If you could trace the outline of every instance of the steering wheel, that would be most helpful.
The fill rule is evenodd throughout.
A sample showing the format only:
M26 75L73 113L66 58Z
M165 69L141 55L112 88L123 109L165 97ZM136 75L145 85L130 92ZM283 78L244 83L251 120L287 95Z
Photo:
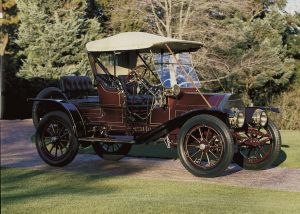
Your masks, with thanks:
M148 69L147 66L143 65L139 65L134 68L130 70L129 70L126 82L126 84L136 83L140 81L142 79L143 79Z

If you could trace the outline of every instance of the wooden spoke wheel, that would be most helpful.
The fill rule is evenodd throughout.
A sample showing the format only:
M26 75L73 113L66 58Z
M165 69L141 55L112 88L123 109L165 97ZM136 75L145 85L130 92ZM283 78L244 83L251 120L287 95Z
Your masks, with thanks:
M246 169L254 169L252 170L264 169L270 167L274 161L278 158L280 152L281 144L281 139L279 131L273 122L270 119L267 126L265 127L256 128L250 127L242 133L243 135L243 141L239 147L239 153L234 156L234 159L237 164Z
M189 161L197 167L206 170L214 167L218 164L222 157L223 153L224 142L223 142L222 138L218 132L211 127L203 125L197 125L191 129L188 133L186 137L184 142L184 146L185 152Z
M70 121L68 117L65 113L56 111L48 114L41 120L37 128L36 137L36 146L39 154L42 159L47 163L54 166L63 166L71 162L74 158L78 151L79 145L77 139L75 138L73 130Z
M233 141L229 130L225 124L219 119L213 116L207 115L200 115L192 118L187 121L180 130L178 141L178 153L181 161L185 168L193 174L197 176L212 177L220 175L229 165L231 163L233 155Z

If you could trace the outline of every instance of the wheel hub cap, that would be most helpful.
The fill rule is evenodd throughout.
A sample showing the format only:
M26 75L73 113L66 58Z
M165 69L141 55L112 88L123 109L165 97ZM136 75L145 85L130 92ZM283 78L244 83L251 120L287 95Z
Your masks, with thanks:
M58 141L60 139L56 136L55 136L51 138L51 141L54 142Z
M206 148L205 144L200 144L200 150L204 150Z

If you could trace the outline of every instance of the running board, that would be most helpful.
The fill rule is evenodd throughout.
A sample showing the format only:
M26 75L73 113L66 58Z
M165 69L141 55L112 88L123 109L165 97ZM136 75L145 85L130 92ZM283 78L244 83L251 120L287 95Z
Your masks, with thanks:
M133 140L122 140L118 139L106 138L100 138L92 137L88 137L86 138L79 138L78 141L91 142L101 142L110 143L127 144L134 144L137 143Z

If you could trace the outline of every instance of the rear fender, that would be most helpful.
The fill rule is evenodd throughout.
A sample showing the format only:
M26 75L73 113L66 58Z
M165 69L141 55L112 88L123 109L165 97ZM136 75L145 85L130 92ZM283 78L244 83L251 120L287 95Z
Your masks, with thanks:
M80 113L75 105L69 102L63 100L47 99L31 99L29 100L35 101L39 101L38 112L43 112L43 115L40 115L41 117L48 113L52 111L56 111L58 110L64 112L69 116L74 132L77 137L82 137L86 135L86 130L83 119Z

